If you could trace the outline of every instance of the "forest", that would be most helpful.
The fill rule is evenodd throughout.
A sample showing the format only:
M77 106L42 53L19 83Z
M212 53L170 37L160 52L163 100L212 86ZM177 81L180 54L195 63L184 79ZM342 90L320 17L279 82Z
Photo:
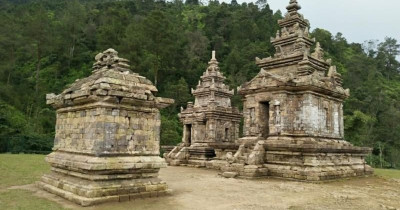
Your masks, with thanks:
M55 111L45 103L45 93L59 93L69 84L91 74L91 68L96 54L110 48L116 49L121 57L130 59L132 70L152 80L159 90L158 96L174 98L177 103L162 111L161 145L174 145L181 141L182 127L177 116L181 106L185 107L187 102L193 99L189 90L195 87L201 74L206 68L212 50L216 50L221 70L227 78L227 83L231 88L235 88L256 75L260 69L255 65L255 57L269 57L275 52L269 40L278 30L277 20L281 19L284 11L273 11L265 0L249 3L238 4L236 0L226 3L211 0L206 4L193 0L181 1L141 0L0 0L0 153L48 153L52 148L55 124ZM400 168L400 66L399 58L400 46L396 39L388 37L384 41L367 40L363 43L349 43L341 33L335 34L312 25L312 36L318 40L325 51L325 57L330 58L343 76L345 88L351 89L351 96L344 104L346 140L358 146L373 147L373 154L368 157L368 162L375 167L388 168ZM241 98L237 94L233 100L233 105L241 107Z

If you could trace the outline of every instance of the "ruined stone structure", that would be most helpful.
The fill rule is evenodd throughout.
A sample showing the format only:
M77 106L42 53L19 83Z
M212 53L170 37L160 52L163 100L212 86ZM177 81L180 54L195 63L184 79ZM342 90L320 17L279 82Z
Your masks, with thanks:
M171 165L181 165L185 164L202 167L205 167L207 162L215 156L215 148L222 146L224 147L234 145L235 140L239 138L239 126L241 115L237 108L231 106L231 98L234 94L234 90L230 90L224 83L225 78L220 71L218 66L218 62L215 57L215 51L213 51L209 66L203 74L195 90L192 89L192 93L195 97L195 103L189 102L186 109L182 109L179 115L184 130L182 142L170 152L164 156Z
M315 49L310 52L316 41L309 36L309 22L298 12L301 8L296 0L290 0L288 11L283 20L278 21L281 28L271 40L276 50L275 56L262 59L256 58L256 63L261 69L258 75L250 81L238 88L239 92L243 97L244 137L236 140L235 145L228 147L215 147L216 157L206 163L206 167L222 170L224 176L231 177L239 176L248 177L256 177L271 176L309 181L317 181L371 174L372 170L366 163L364 159L372 149L356 147L344 140L343 109L343 101L349 97L349 90L343 89L341 76L331 64L330 60L324 60L323 51L319 43L315 44ZM205 131L201 129L193 133Z
M316 41L309 36L309 22L298 12L301 8L296 0L290 0L288 11L283 20L278 22L281 29L271 41L276 50L275 56L262 59L256 58L256 64L262 69L257 76L240 87L239 91L243 98L244 106L243 110L244 120L244 137L237 142L241 146L232 158L228 153L227 157L220 156L210 167L216 167L228 172L234 172L240 175L253 177L262 176L272 176L302 180L316 181L363 175L372 173L371 169L365 162L364 157L370 153L372 149L356 147L344 140L343 109L343 102L349 95L349 90L343 89L341 75L336 71L336 67L330 65L332 61L323 59L323 50L318 42L312 53L311 48ZM220 160L227 159L228 164L221 165Z
M159 169L166 166L165 160L159 157L160 119L159 109L172 104L174 100L153 96L158 91L149 80L129 70L128 60L118 57L116 50L110 49L97 55L93 68L93 73L88 77L77 81L59 95L47 94L47 103L53 106L57 111L56 131L53 152L45 158L51 166L51 173L44 175L38 184L41 188L84 206L110 201L122 201L141 197L160 196L166 193L167 185L158 178Z

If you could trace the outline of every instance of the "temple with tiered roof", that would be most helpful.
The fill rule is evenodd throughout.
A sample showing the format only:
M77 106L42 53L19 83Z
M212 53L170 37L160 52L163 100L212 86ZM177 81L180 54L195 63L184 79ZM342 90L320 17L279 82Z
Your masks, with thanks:
M184 130L182 142L170 152L165 155L167 162L172 165L191 165L199 167L205 167L207 162L216 156L215 151L215 147L223 145L226 146L233 145L235 140L239 138L239 124L242 117L237 108L231 106L231 98L234 94L234 90L230 90L228 86L224 84L225 78L219 69L218 62L215 57L215 51L212 51L212 59L208 62L209 66L203 74L196 89L192 89L192 93L195 97L195 103L189 102L186 108L181 110L179 117L184 126Z
M343 88L341 76L331 64L330 59L324 59L324 53L321 47L309 34L309 22L298 12L301 8L296 0L291 0L284 18L278 22L280 29L271 40L276 50L274 56L262 59L256 58L256 63L261 69L257 76L237 89L243 98L243 114L244 118L243 137L235 141L238 148L234 153L231 149L221 149L207 167L223 170L228 177L238 176L253 177L271 176L310 181L316 181L372 174L372 169L365 163L365 157L371 152L370 148L357 147L344 140L343 101L350 96L349 90Z

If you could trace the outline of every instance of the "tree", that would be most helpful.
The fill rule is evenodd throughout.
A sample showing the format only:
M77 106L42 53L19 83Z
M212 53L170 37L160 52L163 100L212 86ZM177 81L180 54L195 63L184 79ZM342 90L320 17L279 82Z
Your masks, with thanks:
M185 4L190 5L199 5L199 0L186 0L185 3Z
M71 69L71 62L74 57L75 49L76 51L76 46L83 36L83 31L85 26L86 16L86 11L83 5L80 4L78 0L72 0L67 2L66 9L61 20L62 24L62 29L63 35L62 39L68 47L67 48L66 56L68 61L67 67Z
M160 71L168 68L165 61L172 55L171 52L174 47L174 32L172 28L171 23L165 13L159 10L153 10L149 15L143 22L144 26L144 35L149 38L146 43L146 47L147 55L152 58L152 64L151 68L154 80L154 85L157 86L159 79Z
M12 15L4 13L5 14L0 14L0 23L3 27L0 28L0 54L2 59L0 62L2 63L0 67L0 74L1 72L0 80L5 81L6 85L11 85L12 76L15 70L16 61L17 57L16 53L21 44L21 36L17 34L21 34L21 29L16 22L12 21L15 17Z
M396 76L400 73L400 63L396 60L396 56L400 55L400 44L397 44L397 40L392 38L387 37L384 42L380 43L378 46L378 50L376 59L378 60L378 65L380 66L381 72L388 78L386 79L390 79Z
M38 97L39 85L39 78L41 66L41 61L44 53L48 50L50 39L50 19L52 14L47 11L42 4L36 4L31 10L28 18L29 18L27 25L25 29L25 34L31 39L32 45L35 49L36 57L36 69L35 78L36 82L35 89L35 93Z
M35 83L34 90L34 96L33 101L28 107L28 116L32 116L35 118L37 117L40 109L40 94L39 90L40 86L40 74L42 66L42 60L45 55L49 50L51 46L50 44L52 41L51 26L51 22L54 17L54 13L47 10L42 3L37 3L32 6L29 11L26 24L24 34L30 42L31 50L32 48L33 57L36 57L36 68L34 72ZM35 120L35 124L37 123Z
M177 82L171 82L167 84L165 88L166 88L165 95L166 97L173 98L175 99L175 103L171 106L171 108L177 111L179 110L176 108L185 107L187 102L191 100L191 96L189 87L184 78L180 78Z

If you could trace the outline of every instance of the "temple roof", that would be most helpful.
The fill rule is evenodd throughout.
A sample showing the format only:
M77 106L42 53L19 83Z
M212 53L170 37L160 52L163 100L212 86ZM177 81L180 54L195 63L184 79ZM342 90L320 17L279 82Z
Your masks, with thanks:
M208 67L201 77L197 86L196 89L192 89L192 94L196 97L201 97L208 96L212 97L209 99L212 99L213 95L219 95L223 97L228 98L232 97L234 93L234 90L229 90L228 86L224 84L225 79L226 79L220 71L220 69L218 65L218 62L215 56L215 51L212 52L212 57L208 64L210 65Z
M113 49L109 49L96 55L92 73L89 77L77 80L73 83L59 95L49 94L46 96L47 104L54 106L56 108L68 107L76 105L97 102L106 102L116 104L140 104L143 102L148 105L154 104L154 106L163 107L173 103L173 99L166 99L154 96L158 89L153 85L151 81L144 77L132 72L128 63L128 60L118 57L118 52Z
M271 42L275 49L275 53L273 56L261 59L256 57L256 63L261 69L258 75L249 82L239 87L241 94L245 94L250 91L259 91L278 87L283 88L289 86L293 89L293 87L298 87L298 89L302 89L313 86L319 90L323 89L330 94L338 96L340 98L345 98L349 96L349 91L343 89L341 75L336 71L336 67L332 67L330 59L325 60L323 50L319 42L316 43L315 38L311 38L309 31L309 21L305 19L303 15L298 12L301 8L296 0L290 0L285 17L277 22L281 29L277 31L276 36L271 38ZM315 45L314 51L312 53L312 47Z
M228 86L224 84L225 78L221 72L215 55L215 51L212 51L212 58L208 63L209 65L206 70L201 77L197 86L196 89L192 89L192 93L195 97L195 103L189 101L185 110L182 106L179 116L182 120L189 118L193 120L194 118L199 121L202 121L207 118L217 118L217 115L220 119L224 118L235 119L240 119L241 115L236 107L231 107L231 98L234 94L234 90L230 90Z
M297 0L290 0L289 5L285 8L287 9L289 13L297 13L297 11L301 9L301 7L298 3Z

